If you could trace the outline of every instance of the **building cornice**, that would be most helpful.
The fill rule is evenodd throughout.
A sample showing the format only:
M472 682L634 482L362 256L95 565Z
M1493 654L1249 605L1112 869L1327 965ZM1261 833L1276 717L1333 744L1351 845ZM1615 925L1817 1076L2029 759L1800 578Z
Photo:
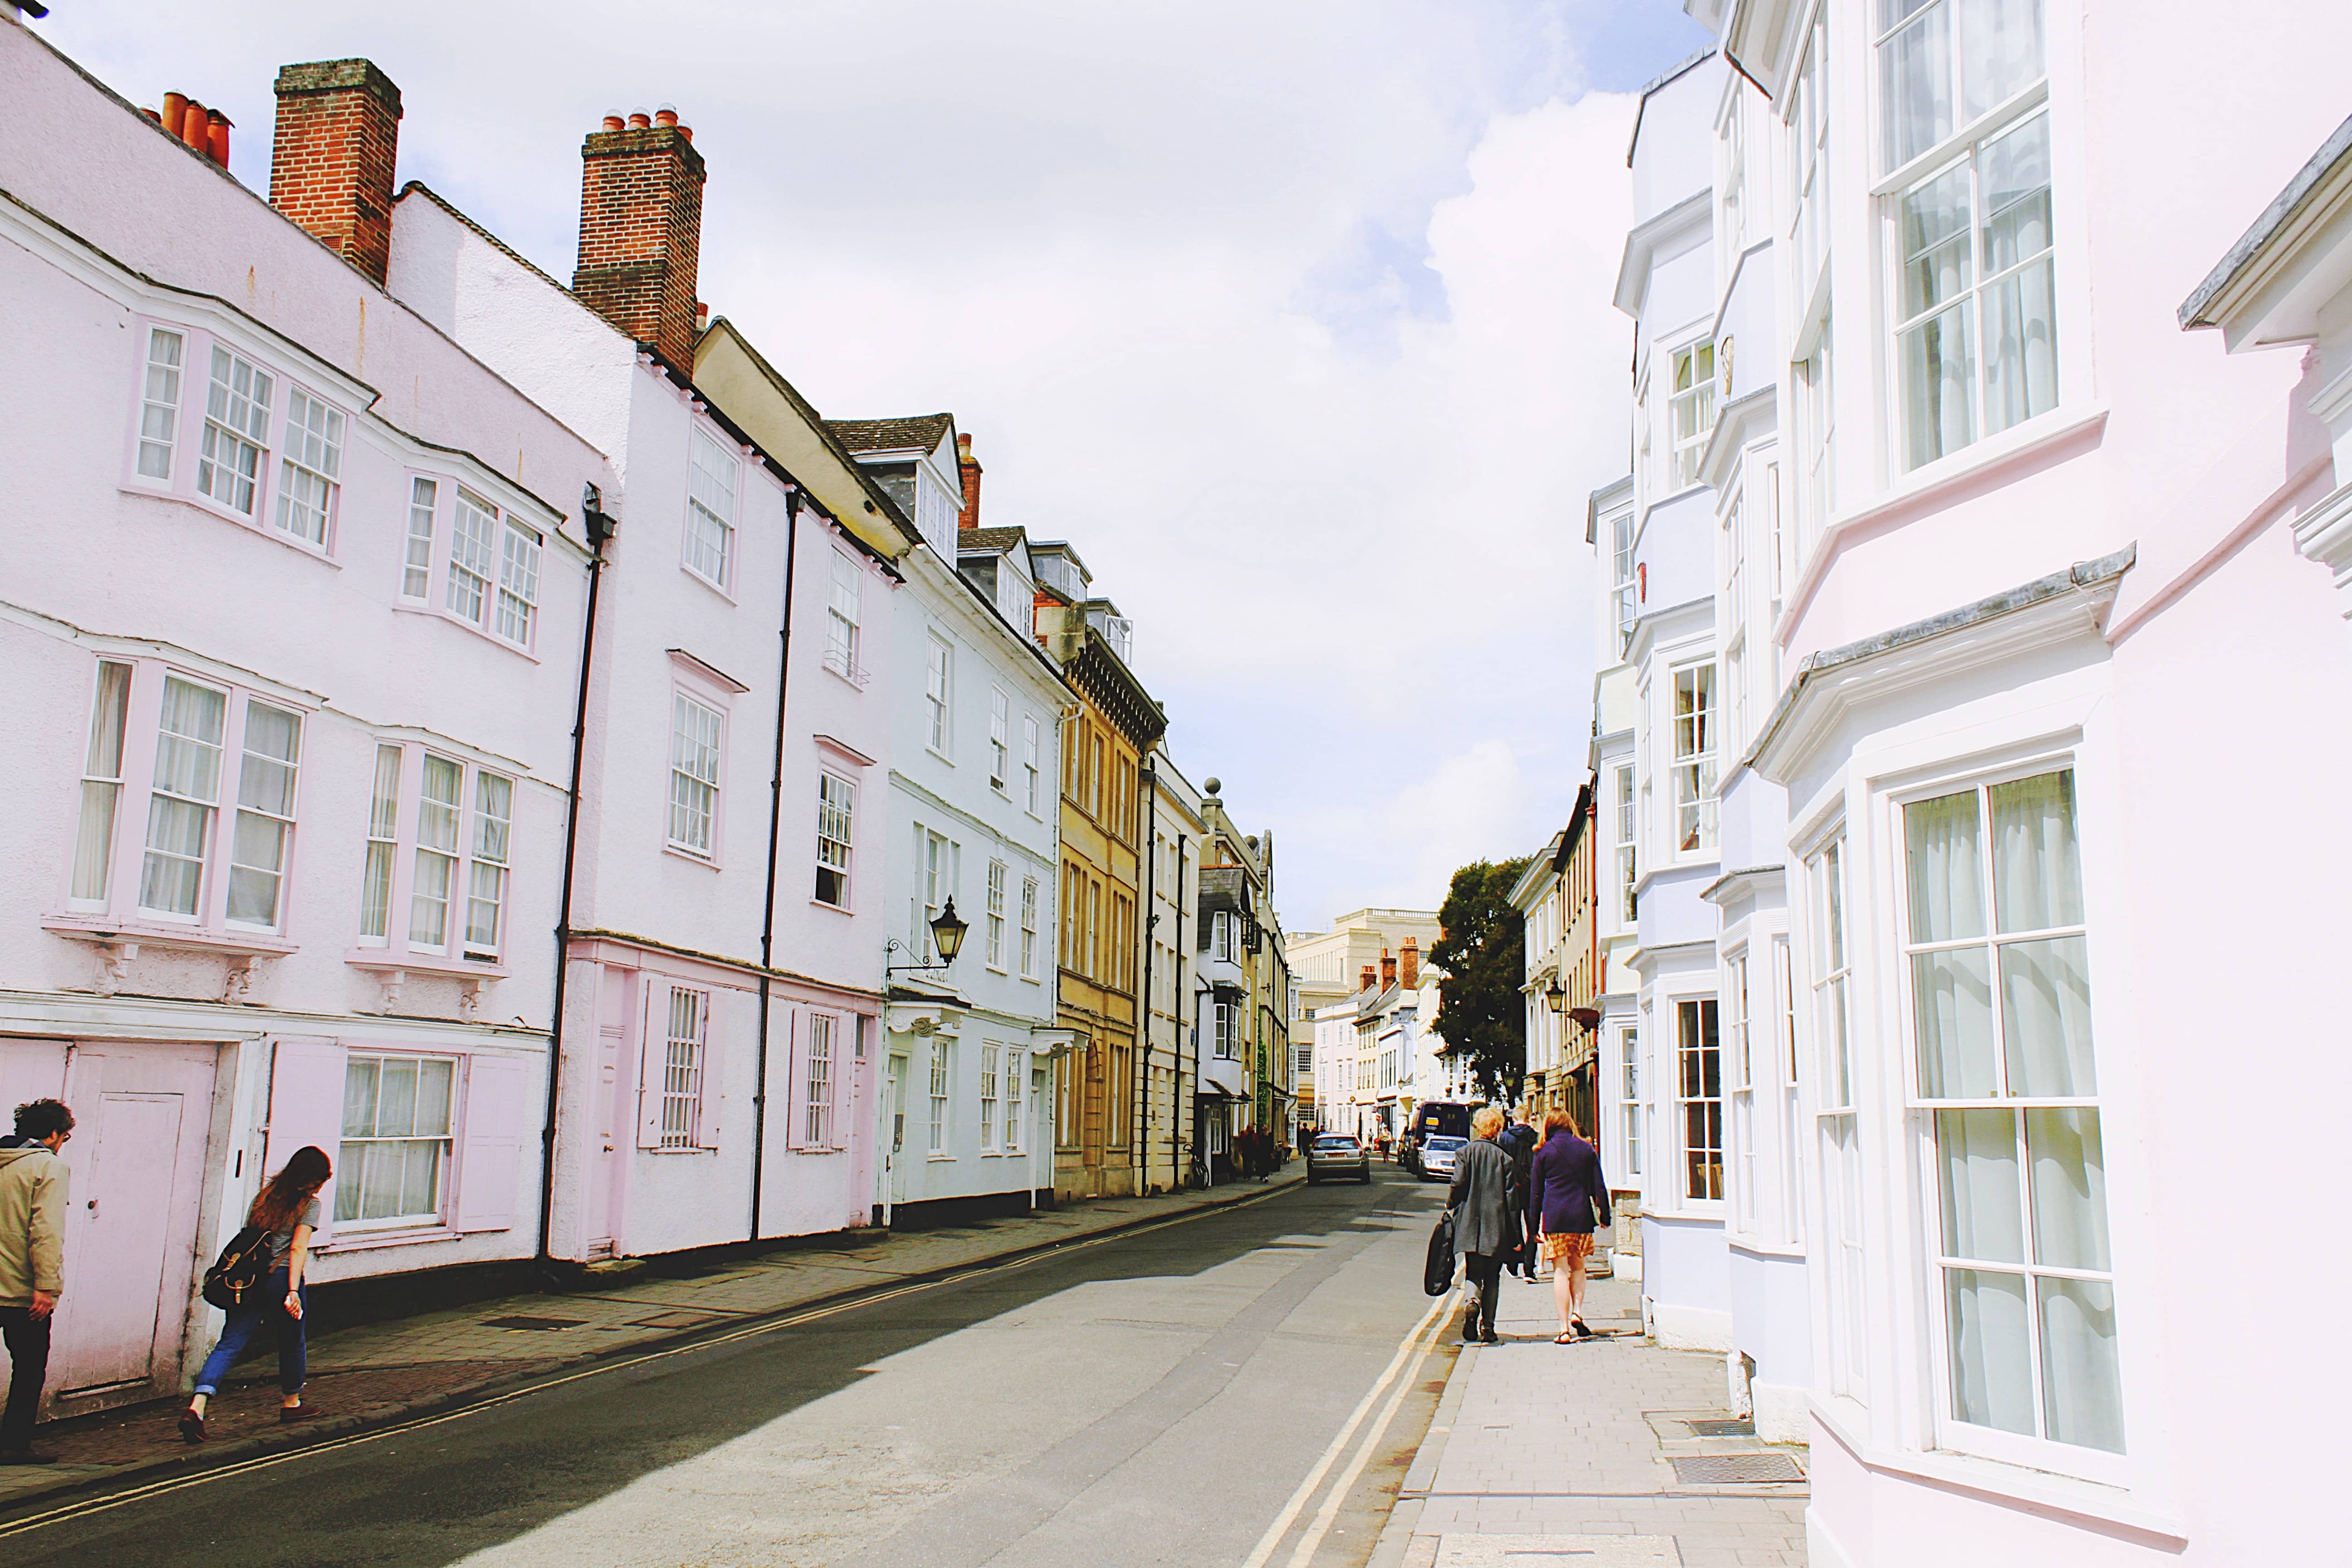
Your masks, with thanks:
M1709 225L1712 216L1712 190L1703 188L1633 227L1628 233L1613 296L1615 307L1629 316L1637 316L1654 261L1660 248L1691 230Z
M1843 720L1859 707L1908 689L1948 679L1961 671L2016 658L2026 652L2101 632L2124 575L2136 562L2137 545L1968 605L1856 642L1807 655L1739 765L1775 784L1788 785Z

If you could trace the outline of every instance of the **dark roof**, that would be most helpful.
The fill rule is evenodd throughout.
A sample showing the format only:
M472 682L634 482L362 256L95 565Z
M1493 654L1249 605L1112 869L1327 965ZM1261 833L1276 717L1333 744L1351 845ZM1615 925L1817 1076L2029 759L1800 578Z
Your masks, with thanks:
M1005 551L1025 542L1025 529L1019 527L975 529L960 530L957 536L959 550L969 550L975 552Z
M2215 324L2204 319L2208 308L2312 197L2314 192L2341 162L2352 157L2352 118L2347 118L2297 173L2208 277L2179 309L2178 318L2183 330Z
M953 426L952 415L942 413L925 416L872 419L827 419L824 426L852 452L890 451L913 449L928 452L935 450Z

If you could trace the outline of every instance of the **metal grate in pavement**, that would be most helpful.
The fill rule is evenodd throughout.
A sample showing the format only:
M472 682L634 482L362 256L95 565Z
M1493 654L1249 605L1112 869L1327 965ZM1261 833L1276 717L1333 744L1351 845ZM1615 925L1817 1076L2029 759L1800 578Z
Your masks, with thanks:
M1705 1438L1754 1437L1755 1431L1752 1420L1726 1418L1694 1418L1685 1422L1695 1436Z
M1802 1481L1805 1474L1790 1456L1775 1453L1683 1456L1671 1458L1678 1482L1685 1484L1726 1484Z
M556 1331L584 1325L586 1320L520 1315L511 1315L485 1320L484 1326L522 1331Z

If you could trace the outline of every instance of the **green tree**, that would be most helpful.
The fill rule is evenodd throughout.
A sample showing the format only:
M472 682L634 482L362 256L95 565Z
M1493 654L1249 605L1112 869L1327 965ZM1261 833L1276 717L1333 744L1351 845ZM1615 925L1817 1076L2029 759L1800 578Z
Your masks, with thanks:
M1523 857L1501 862L1476 861L1455 871L1439 914L1441 937L1431 952L1431 961L1441 970L1440 1005L1433 1026L1446 1043L1446 1056L1467 1060L1482 1090L1492 1100L1516 1101L1526 1073L1523 932L1523 916L1509 903L1509 894L1532 858Z

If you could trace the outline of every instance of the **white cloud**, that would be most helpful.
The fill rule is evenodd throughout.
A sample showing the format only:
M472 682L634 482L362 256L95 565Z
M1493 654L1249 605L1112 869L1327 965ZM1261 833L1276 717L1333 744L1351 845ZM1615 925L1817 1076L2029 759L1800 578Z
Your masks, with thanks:
M404 89L401 177L421 177L561 278L572 262L580 139L604 112L676 101L710 164L700 289L828 413L849 416L952 408L987 466L987 519L1072 541L1137 626L1140 672L1169 709L1178 762L1195 779L1216 773L1244 824L1277 832L1277 905L1300 927L1367 900L1434 905L1459 860L1528 851L1559 825L1582 776L1590 690L1591 554L1581 541L1585 494L1623 470L1626 324L1607 304L1626 220L1627 97L1588 94L1573 36L1595 14L1591 0L1286 0L1286 4L906 0L644 7L600 0L562 8L428 0L396 9L190 0L141 9L64 7L41 30L135 103L180 88L237 119L236 172L264 189L276 65L367 54Z

